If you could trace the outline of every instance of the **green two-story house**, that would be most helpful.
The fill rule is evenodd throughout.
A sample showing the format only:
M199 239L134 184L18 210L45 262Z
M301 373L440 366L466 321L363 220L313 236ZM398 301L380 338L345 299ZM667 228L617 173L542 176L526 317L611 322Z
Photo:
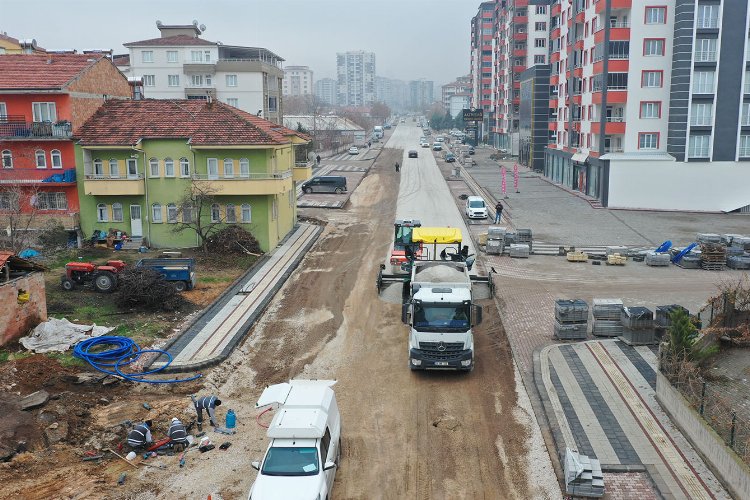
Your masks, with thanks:
M219 102L200 100L144 100L109 100L75 133L81 228L86 238L96 230L123 231L133 238L144 238L154 247L186 248L198 246L200 242L196 232L187 225L198 212L195 206L185 207L190 195L200 193L200 200L210 200L200 211L202 220L219 228L225 224L239 224L255 236L264 252L272 249L294 226L296 219L296 182L310 178L311 167L295 165L294 148L310 141L305 135Z

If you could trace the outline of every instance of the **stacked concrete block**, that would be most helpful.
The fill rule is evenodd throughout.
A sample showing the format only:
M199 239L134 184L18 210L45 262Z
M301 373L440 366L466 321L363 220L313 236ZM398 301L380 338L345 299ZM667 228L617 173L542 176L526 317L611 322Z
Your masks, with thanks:
M533 250L532 231L531 229L518 229L516 235L516 243L521 244L527 244L530 252Z
M746 252L750 252L750 237L746 236L736 236L732 238L731 245L733 247L740 248Z
M569 262L587 262L588 258L588 254L578 251L574 251L570 252L567 252L566 257Z
M750 269L750 255L744 254L742 255L734 255L727 257L726 266L732 269L740 269L745 270Z
M622 254L616 253L607 256L606 265L625 265L627 261L627 256Z
M658 253L654 251L650 251L645 254L645 265L652 267L665 267L670 265L671 258L669 253Z
M627 247L623 246L607 246L606 249L606 254L607 256L616 254L625 255L626 255L628 251Z
M624 307L621 313L621 321L623 328L623 332L620 338L629 345L646 345L655 343L656 339L654 325L654 317L653 313L650 309L643 307Z
M556 300L555 310L554 337L561 340L579 340L586 339L588 328L588 305L584 300L578 299L569 300L567 299Z
M528 258L530 254L530 249L528 244L517 244L513 243L515 244L510 244L509 253L510 257L515 258Z
M721 237L719 234L711 233L697 233L696 238L699 243L712 243L721 244Z
M503 254L505 247L505 240L506 228L501 226L489 226L487 236L486 250L489 255L499 255Z
M623 302L619 299L593 299L592 316L593 314L592 331L593 336L606 337L617 337L622 335L623 331L623 327L621 321L621 313L623 309Z
M576 497L588 497L599 498L603 496L605 492L603 475L600 460L583 455L566 448L564 467L566 494Z

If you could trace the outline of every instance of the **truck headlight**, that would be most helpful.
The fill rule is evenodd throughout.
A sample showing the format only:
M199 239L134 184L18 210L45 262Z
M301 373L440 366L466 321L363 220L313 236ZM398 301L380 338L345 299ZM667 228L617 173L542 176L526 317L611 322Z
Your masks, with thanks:
M412 358L411 361L411 363L415 366L420 366L422 363L422 361L417 359Z
M469 359L467 360L463 360L461 361L461 365L467 367L465 366L470 366L472 361L473 360Z

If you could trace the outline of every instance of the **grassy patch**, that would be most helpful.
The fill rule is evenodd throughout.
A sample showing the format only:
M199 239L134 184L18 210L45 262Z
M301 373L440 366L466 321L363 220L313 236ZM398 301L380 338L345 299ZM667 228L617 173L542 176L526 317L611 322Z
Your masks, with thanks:
M33 353L26 351L19 351L13 352L9 350L5 349L0 349L0 364L8 361L24 359L33 355Z
M229 283L234 282L235 278L230 276L218 277L212 276L214 277L204 277L200 279L201 284L202 283Z
M70 367L84 367L87 363L80 359L75 357L71 354L66 352L52 352L50 353L46 353L46 356L57 361L60 365L67 368Z

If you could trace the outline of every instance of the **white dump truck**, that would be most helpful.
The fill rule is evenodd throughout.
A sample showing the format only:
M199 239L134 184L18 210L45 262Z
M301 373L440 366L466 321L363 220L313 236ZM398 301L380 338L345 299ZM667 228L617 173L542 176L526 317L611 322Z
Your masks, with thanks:
M283 499L324 500L330 497L336 471L340 458L341 449L340 442L341 427L340 416L332 386L337 382L329 380L292 380L289 382L270 386L264 390L256 405L259 410L274 405L276 410L267 432L270 442L263 460L252 462L252 467L259 471L247 498L254 500Z
M475 303L477 287L481 286L493 293L494 287L491 276L482 277L470 274L473 257L461 251L469 247L461 247L461 231L456 228L414 228L412 235L413 248L406 253L413 257L408 274L383 274L383 265L378 276L378 291L382 289L385 283L402 282L403 288L402 321L409 326L409 366L411 370L435 369L471 371L474 366L474 342L472 328L482 322L482 308ZM437 259L438 245L444 245Z

